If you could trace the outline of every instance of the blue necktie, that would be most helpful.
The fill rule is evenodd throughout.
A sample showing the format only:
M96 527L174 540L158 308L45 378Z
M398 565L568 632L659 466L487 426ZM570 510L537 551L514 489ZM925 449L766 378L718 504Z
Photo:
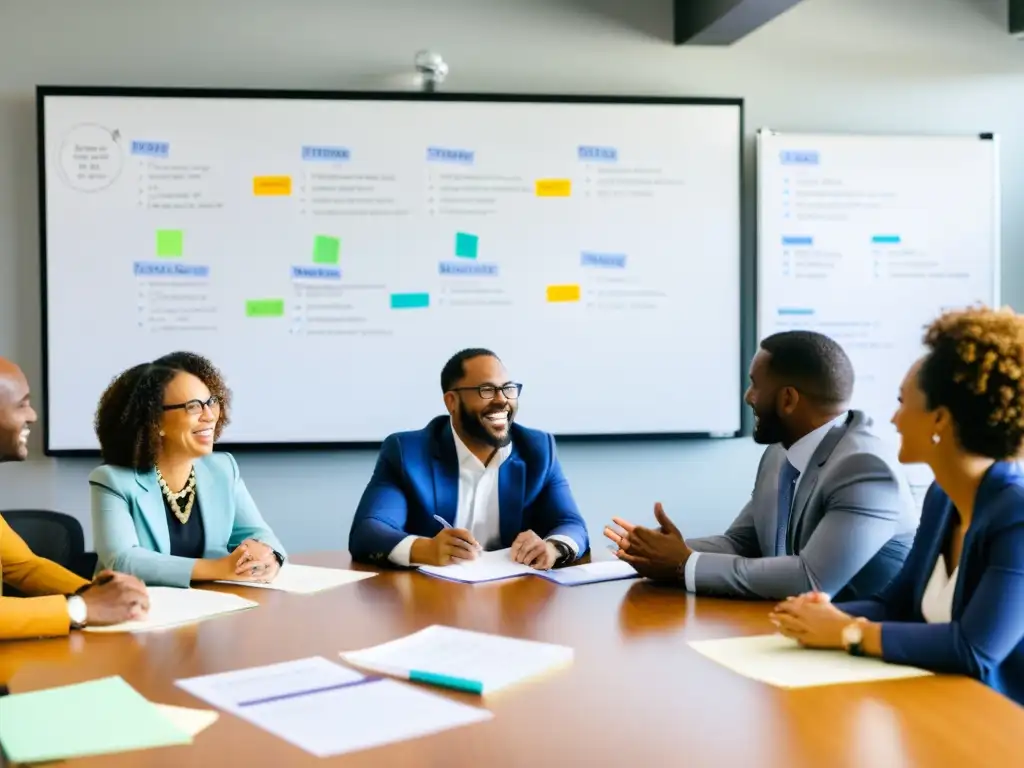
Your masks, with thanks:
M796 481L801 473L785 458L780 471L778 487L778 515L775 548L775 556L783 556L787 554L786 547L787 536L793 501L793 494Z

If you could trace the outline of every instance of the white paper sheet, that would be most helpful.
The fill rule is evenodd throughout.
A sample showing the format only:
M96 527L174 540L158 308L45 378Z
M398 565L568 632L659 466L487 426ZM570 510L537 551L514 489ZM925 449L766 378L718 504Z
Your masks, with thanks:
M448 729L492 719L490 711L465 705L397 681L366 676L320 657L311 657L294 661L177 681L177 685L198 698L239 717L318 757L333 756L436 733Z
M150 609L147 618L141 621L132 621L110 626L86 626L83 631L100 633L143 632L165 629L195 622L220 615L256 607L258 603L245 599L233 594L199 589L183 589L167 587L149 587L148 591L150 600Z
M263 583L225 580L217 582L253 588L276 590L299 594L311 594L363 580L377 575L377 573L319 567L285 563L281 568L276 578L270 583Z
M194 737L214 723L219 717L219 713L211 710L189 708L160 704L155 704L158 710L176 727L183 732Z
M508 579L533 574L535 570L526 565L512 561L510 548L500 550L480 553L475 560L444 566L419 566L419 570L423 573L443 579L465 583L480 583Z
M890 664L874 658L853 656L843 651L805 649L793 640L778 634L717 640L695 641L688 643L695 651L743 676L783 688L795 688L920 677L933 674L925 670Z
M345 661L364 669L442 684L447 679L479 684L481 694L491 693L513 684L536 677L571 663L574 655L571 647L506 637L437 625L433 625L406 637L366 649L340 654Z
M536 571L535 575L564 586L575 586L623 579L638 578L639 574L633 567L624 561L613 560L595 562L545 571Z

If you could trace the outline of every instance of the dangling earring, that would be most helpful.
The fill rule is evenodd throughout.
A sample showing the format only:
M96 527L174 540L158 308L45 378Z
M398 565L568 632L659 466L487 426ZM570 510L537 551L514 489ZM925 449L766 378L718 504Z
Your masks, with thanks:
M160 429L159 434L160 437L164 437L165 435L165 433L162 429L161 431ZM937 443L937 438L934 438L936 441Z
M941 441L941 437L937 434L933 434L931 438L931 440L934 445L938 445Z

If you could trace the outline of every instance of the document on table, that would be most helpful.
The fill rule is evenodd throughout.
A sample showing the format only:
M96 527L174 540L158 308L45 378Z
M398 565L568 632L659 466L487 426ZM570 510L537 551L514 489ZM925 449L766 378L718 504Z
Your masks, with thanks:
M511 548L479 553L475 560L444 566L419 566L420 572L443 579L464 583L482 583L508 579L533 574L535 570L524 564L514 562L511 558Z
M177 729L194 737L214 723L219 717L219 713L215 711L182 707L160 704L154 704L160 713L174 725Z
M640 577L637 571L628 563L618 560L594 562L544 571L536 571L535 575L564 586L574 586Z
M493 717L489 711L469 706L394 680L367 676L318 656L294 661L177 681L177 685L198 698L239 717L318 757L334 756L436 733L445 730L488 720Z
M284 563L274 581L266 583L226 580L218 582L253 588L276 590L299 594L311 594L363 580L377 575L377 573Z
M571 647L506 637L437 625L433 625L411 635L367 649L343 653L341 657L352 665L376 672L479 694L487 694L568 665L572 662L574 655Z
M114 676L77 684L0 698L0 740L9 760L18 764L60 760L191 743L191 735L177 726L119 676Z
M814 650L801 647L796 641L777 634L716 640L694 641L688 643L695 651L743 676L782 688L796 688L920 677L933 673L912 667L889 664L874 658L852 656L844 651Z
M131 621L115 625L102 627L86 626L83 631L103 633L134 632L145 632L169 628L196 622L216 616L257 607L258 603L232 594L199 589L184 589L165 587L149 587L148 591L150 600L150 608L148 616L140 621Z

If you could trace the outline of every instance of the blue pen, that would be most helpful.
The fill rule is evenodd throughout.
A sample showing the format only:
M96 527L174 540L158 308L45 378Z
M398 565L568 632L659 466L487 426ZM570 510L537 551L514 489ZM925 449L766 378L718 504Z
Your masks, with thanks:
M453 526L445 520L445 519L438 515L433 515L433 519L440 523L445 529L453 529ZM478 550L482 551L482 546L476 545Z

